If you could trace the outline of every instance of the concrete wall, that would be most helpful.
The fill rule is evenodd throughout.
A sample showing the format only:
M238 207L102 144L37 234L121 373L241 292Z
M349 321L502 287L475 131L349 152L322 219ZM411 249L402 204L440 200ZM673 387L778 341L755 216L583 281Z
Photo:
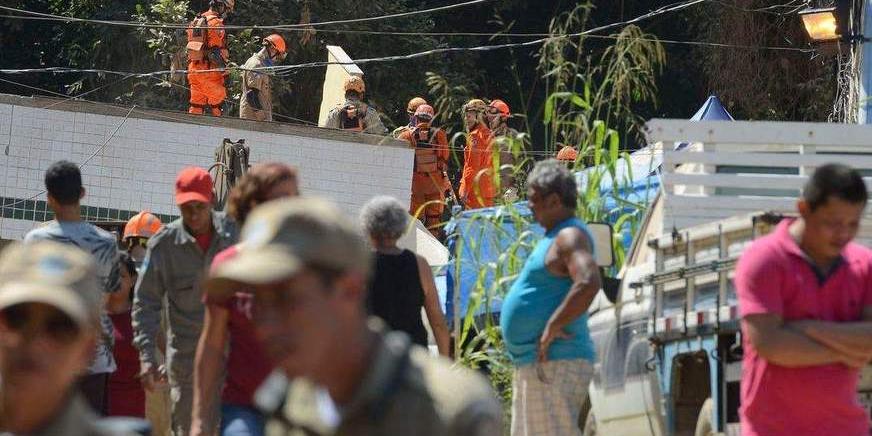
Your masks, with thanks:
M327 62L339 62L342 64L331 64L327 65L323 87L322 96L322 100L320 108L318 125L322 126L326 125L328 112L333 108L345 102L344 91L344 84L346 79L352 76L363 76L363 71L355 64L351 64L352 60L348 55L341 47L327 45Z
M140 210L148 210L171 218L178 213L173 201L173 183L178 170L191 165L207 167L214 162L214 151L224 138L244 139L251 148L251 163L273 160L290 164L299 168L303 194L325 196L335 201L350 214L354 214L367 199L376 194L393 195L408 205L410 191L413 154L405 144L392 139L354 133L278 123L261 123L245 120L196 116L175 112L134 110L124 122L128 108L79 102L0 95L0 198L0 239L20 239L29 230L51 217L45 210L43 176L45 169L54 161L66 159L81 165L87 195L83 202L88 219L121 219ZM120 124L117 133L103 146L105 141Z

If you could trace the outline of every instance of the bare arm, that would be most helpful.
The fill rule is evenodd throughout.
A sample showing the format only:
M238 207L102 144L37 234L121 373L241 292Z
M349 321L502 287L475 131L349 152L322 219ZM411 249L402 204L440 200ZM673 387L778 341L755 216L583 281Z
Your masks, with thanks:
M215 425L218 417L210 416L215 408L214 403L219 396L219 383L220 375L224 367L224 350L228 337L228 326L229 312L226 308L212 304L207 304L204 321L204 326L198 344L195 358L192 426L191 431L191 436L210 435L215 432Z
M418 263L418 267L421 284L424 291L424 308L432 331L436 341L438 350L440 355L445 356L449 356L449 344L450 340L448 327L438 299L438 292L436 288L435 281L428 263L422 256L416 255Z
M840 323L821 321L804 321L795 324L789 323L787 324L797 329L806 335L842 353L865 357L867 361L872 357L872 306L864 307L862 322Z
M742 320L745 333L759 355L768 361L781 366L790 367L803 367L838 363L842 363L852 366L863 365L855 359L824 345L798 331L787 326L779 315L771 314L755 314L746 316Z
M558 338L568 338L569 336L563 329L570 323L575 320L586 312L601 287L601 280L598 268L591 252L591 243L583 232L576 228L568 228L559 232L554 242L561 265L565 268L573 283L569 291L563 301L551 316L540 339L538 355L540 361L547 360L547 351L553 341Z

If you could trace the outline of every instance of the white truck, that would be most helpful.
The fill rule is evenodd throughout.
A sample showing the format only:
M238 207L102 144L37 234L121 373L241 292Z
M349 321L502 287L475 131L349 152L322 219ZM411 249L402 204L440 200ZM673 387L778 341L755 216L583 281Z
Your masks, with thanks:
M591 305L589 326L599 354L589 399L579 422L586 435L702 435L739 433L738 408L742 353L736 297L732 282L735 261L752 240L769 232L781 217L794 212L797 195L815 166L838 161L860 170L864 176L872 176L872 127L839 124L764 122L690 122L683 120L651 120L645 128L653 153L662 153L661 191L647 213L619 275L621 286L611 302L602 292ZM872 365L862 372L859 393L860 401L872 410ZM858 241L868 245L872 240L872 214L866 212ZM691 144L676 151L675 143Z

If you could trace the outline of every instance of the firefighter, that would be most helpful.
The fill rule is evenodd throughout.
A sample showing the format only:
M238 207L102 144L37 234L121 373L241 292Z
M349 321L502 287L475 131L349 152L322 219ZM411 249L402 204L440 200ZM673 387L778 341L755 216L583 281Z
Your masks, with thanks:
M414 128L417 123L415 115L417 108L428 103L424 98L420 97L413 97L408 103L407 108L407 112L409 119L408 125L398 127L392 132L392 136L396 138L400 138L401 134L405 132Z
M422 104L416 110L413 116L418 122L415 126L401 134L399 139L408 141L415 150L415 156L410 207L410 214L417 217L421 216L422 220L426 226L435 237L439 238L442 232L440 225L445 204L445 192L448 181L446 177L447 164L449 156L447 135L443 130L433 127L431 123L435 115L434 110L430 105Z
M515 145L519 135L518 131L508 126L508 119L512 116L509 107L503 100L495 99L489 103L487 112L488 126L492 130L494 138L494 145L498 148L500 155L500 195L505 201L510 202L516 201L518 197L514 177L514 155L512 151Z
M197 15L187 30L188 76L191 91L189 113L196 114L209 113L214 116L221 116L221 108L226 96L225 79L228 73L225 69L229 60L229 52L226 46L224 25L223 21L234 8L235 0L209 0L209 10Z
M261 121L273 121L272 108L271 81L269 72L256 70L260 68L271 67L275 64L283 61L287 53L286 43L280 35L272 34L263 39L263 48L249 58L243 67L242 78L242 96L240 104L240 118Z
M467 131L466 145L464 151L464 165L459 190L460 199L467 209L473 209L493 206L496 193L493 177L493 135L486 122L487 105L480 99L473 99L463 106L464 125Z
M147 211L143 211L130 218L124 228L122 242L139 270L145 257L147 244L148 240L158 232L162 226L162 223L158 217Z
M365 91L365 85L363 79L359 76L351 76L344 82L345 102L330 111L325 127L331 128L383 135L388 132L383 124L377 111L363 102Z

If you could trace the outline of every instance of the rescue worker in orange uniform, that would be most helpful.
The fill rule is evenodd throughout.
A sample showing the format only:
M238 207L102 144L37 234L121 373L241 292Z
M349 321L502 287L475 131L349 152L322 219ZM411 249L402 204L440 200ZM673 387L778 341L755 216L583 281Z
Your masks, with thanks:
M392 136L396 138L400 138L401 134L415 127L417 123L415 113L420 106L423 105L428 104L424 98L420 97L414 97L408 102L407 109L407 113L409 117L409 121L407 125L401 126L397 128L392 132Z
M263 39L263 49L251 56L243 66L242 79L242 97L240 103L240 118L261 121L273 121L273 110L270 72L258 69L272 66L276 63L283 61L287 52L285 41L279 34L271 34Z
M489 103L487 116L489 129L493 132L494 140L494 147L499 150L500 180L500 189L498 195L508 202L513 202L518 200L517 190L515 186L514 169L515 162L513 149L523 144L517 144L519 135L518 131L508 126L508 119L512 116L509 107L503 100L495 99Z
M189 113L196 114L210 113L214 116L221 116L222 105L226 97L225 78L229 73L225 70L219 71L210 71L226 68L229 60L229 52L226 46L224 24L224 19L234 8L235 0L209 0L209 10L196 16L187 30L188 74L187 76L191 91Z
M400 134L399 139L408 141L415 152L410 209L410 214L421 218L425 225L435 237L440 238L443 232L440 226L445 205L445 192L449 182L446 177L446 173L449 155L447 135L443 130L433 127L431 123L435 116L434 109L429 105L423 104L418 107L413 115L416 120L416 126Z
M466 145L464 151L464 165L458 194L466 209L473 209L493 206L497 190L494 182L493 159L493 132L488 128L486 119L487 105L481 99L473 99L463 106L464 122L467 132Z

